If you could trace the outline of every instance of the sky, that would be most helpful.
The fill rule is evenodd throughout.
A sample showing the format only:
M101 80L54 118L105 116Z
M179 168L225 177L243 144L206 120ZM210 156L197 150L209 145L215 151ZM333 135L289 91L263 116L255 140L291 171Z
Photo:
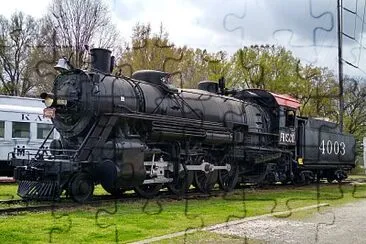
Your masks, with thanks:
M282 45L293 52L303 63L324 66L336 71L338 67L337 54L337 0L103 0L111 10L113 20L125 41L130 40L133 26L137 23L150 23L154 32L158 32L161 22L169 35L170 40L177 46L186 45L190 47L206 49L208 51L225 51L231 54L244 46L268 44ZM343 36L343 59L359 68L354 68L348 65L343 66L346 74L366 76L366 58L365 54L366 40L361 33L365 32L364 26L366 10L366 0L343 0L344 7L351 11L343 11L343 31L355 40ZM0 14L8 17L15 11L22 11L37 18L42 17L47 11L48 6L51 0L15 0L9 1L1 0Z

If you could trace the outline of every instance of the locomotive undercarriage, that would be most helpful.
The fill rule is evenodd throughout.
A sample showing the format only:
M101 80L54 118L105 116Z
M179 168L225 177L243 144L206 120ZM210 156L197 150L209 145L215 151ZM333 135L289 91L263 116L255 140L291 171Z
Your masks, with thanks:
M120 182L122 177L115 179L111 182L103 182L103 176L108 177L113 177L116 164L109 164L110 168L104 171L105 175L100 176L101 165L106 169L107 162L89 164L86 167L86 162L76 162L71 159L67 160L54 157L46 159L37 159L22 167L16 167L15 176L19 183L18 193L23 199L57 200L65 189L67 195L70 195L75 201L82 202L88 199L92 195L94 188L94 184L101 183L104 188L113 195L118 195L122 193L126 190L134 189L140 195L144 197L154 197L162 187L167 186L174 193L179 195L184 193L194 181L194 185L201 191L205 192L209 192L217 181L218 176L217 171L224 171L228 172L223 176L222 182L228 184L228 179L224 179L225 175L230 175L230 171L234 171L230 164L218 165L205 161L205 157L196 157L202 160L200 164L190 164L165 161L158 150L155 150L151 161L144 161L143 163L146 170L146 177L140 185L133 186L130 179L135 176L129 175L123 180L130 185L124 185ZM192 160L187 163L194 163Z

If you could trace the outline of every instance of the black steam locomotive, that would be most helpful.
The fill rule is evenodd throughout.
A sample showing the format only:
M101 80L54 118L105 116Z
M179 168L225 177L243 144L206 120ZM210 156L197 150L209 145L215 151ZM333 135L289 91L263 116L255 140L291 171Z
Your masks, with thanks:
M24 165L15 167L14 175L19 184L18 193L24 199L58 199L64 190L76 201L82 202L92 197L95 184L101 184L106 191L114 195L119 195L130 189L144 197L154 197L163 186L177 194L183 194L192 184L200 191L208 193L217 182L222 190L230 191L239 183L248 182L263 183L304 183L325 178L329 181L342 180L347 177L347 173L355 164L355 139L350 135L341 134L335 123L295 116L300 103L289 97L274 94L264 90L254 89L236 91L226 89L224 80L220 79L218 83L209 81L200 82L198 89L177 89L171 85L168 73L148 70L135 72L131 78L111 75L114 60L109 49L91 49L92 61L91 69L87 71L72 68L66 60L60 60L56 68L61 72L54 82L53 92L40 94L46 105L44 114L52 120L61 137L52 141L49 149L41 147L26 160L12 157L13 165Z

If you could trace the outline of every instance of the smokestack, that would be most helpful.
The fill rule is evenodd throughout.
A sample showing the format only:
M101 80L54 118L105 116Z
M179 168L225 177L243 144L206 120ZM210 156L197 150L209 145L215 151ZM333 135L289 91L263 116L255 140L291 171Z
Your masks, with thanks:
M100 48L94 48L90 50L91 58L91 71L96 71L108 74L110 74L111 68L111 51L106 49Z

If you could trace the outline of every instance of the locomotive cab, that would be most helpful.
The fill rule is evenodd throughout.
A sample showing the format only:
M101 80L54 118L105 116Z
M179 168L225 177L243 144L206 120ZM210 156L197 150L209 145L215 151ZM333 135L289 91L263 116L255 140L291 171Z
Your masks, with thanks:
M286 146L296 146L296 136L295 129L297 124L296 117L296 112L300 106L300 103L296 100L288 96L271 93L274 97L279 107L278 109L279 113L279 145Z
M294 146L296 142L295 133L296 116L296 112L297 111L292 108L284 107L280 107L279 110L280 115L279 118L279 144L282 145L290 146L290 145Z

